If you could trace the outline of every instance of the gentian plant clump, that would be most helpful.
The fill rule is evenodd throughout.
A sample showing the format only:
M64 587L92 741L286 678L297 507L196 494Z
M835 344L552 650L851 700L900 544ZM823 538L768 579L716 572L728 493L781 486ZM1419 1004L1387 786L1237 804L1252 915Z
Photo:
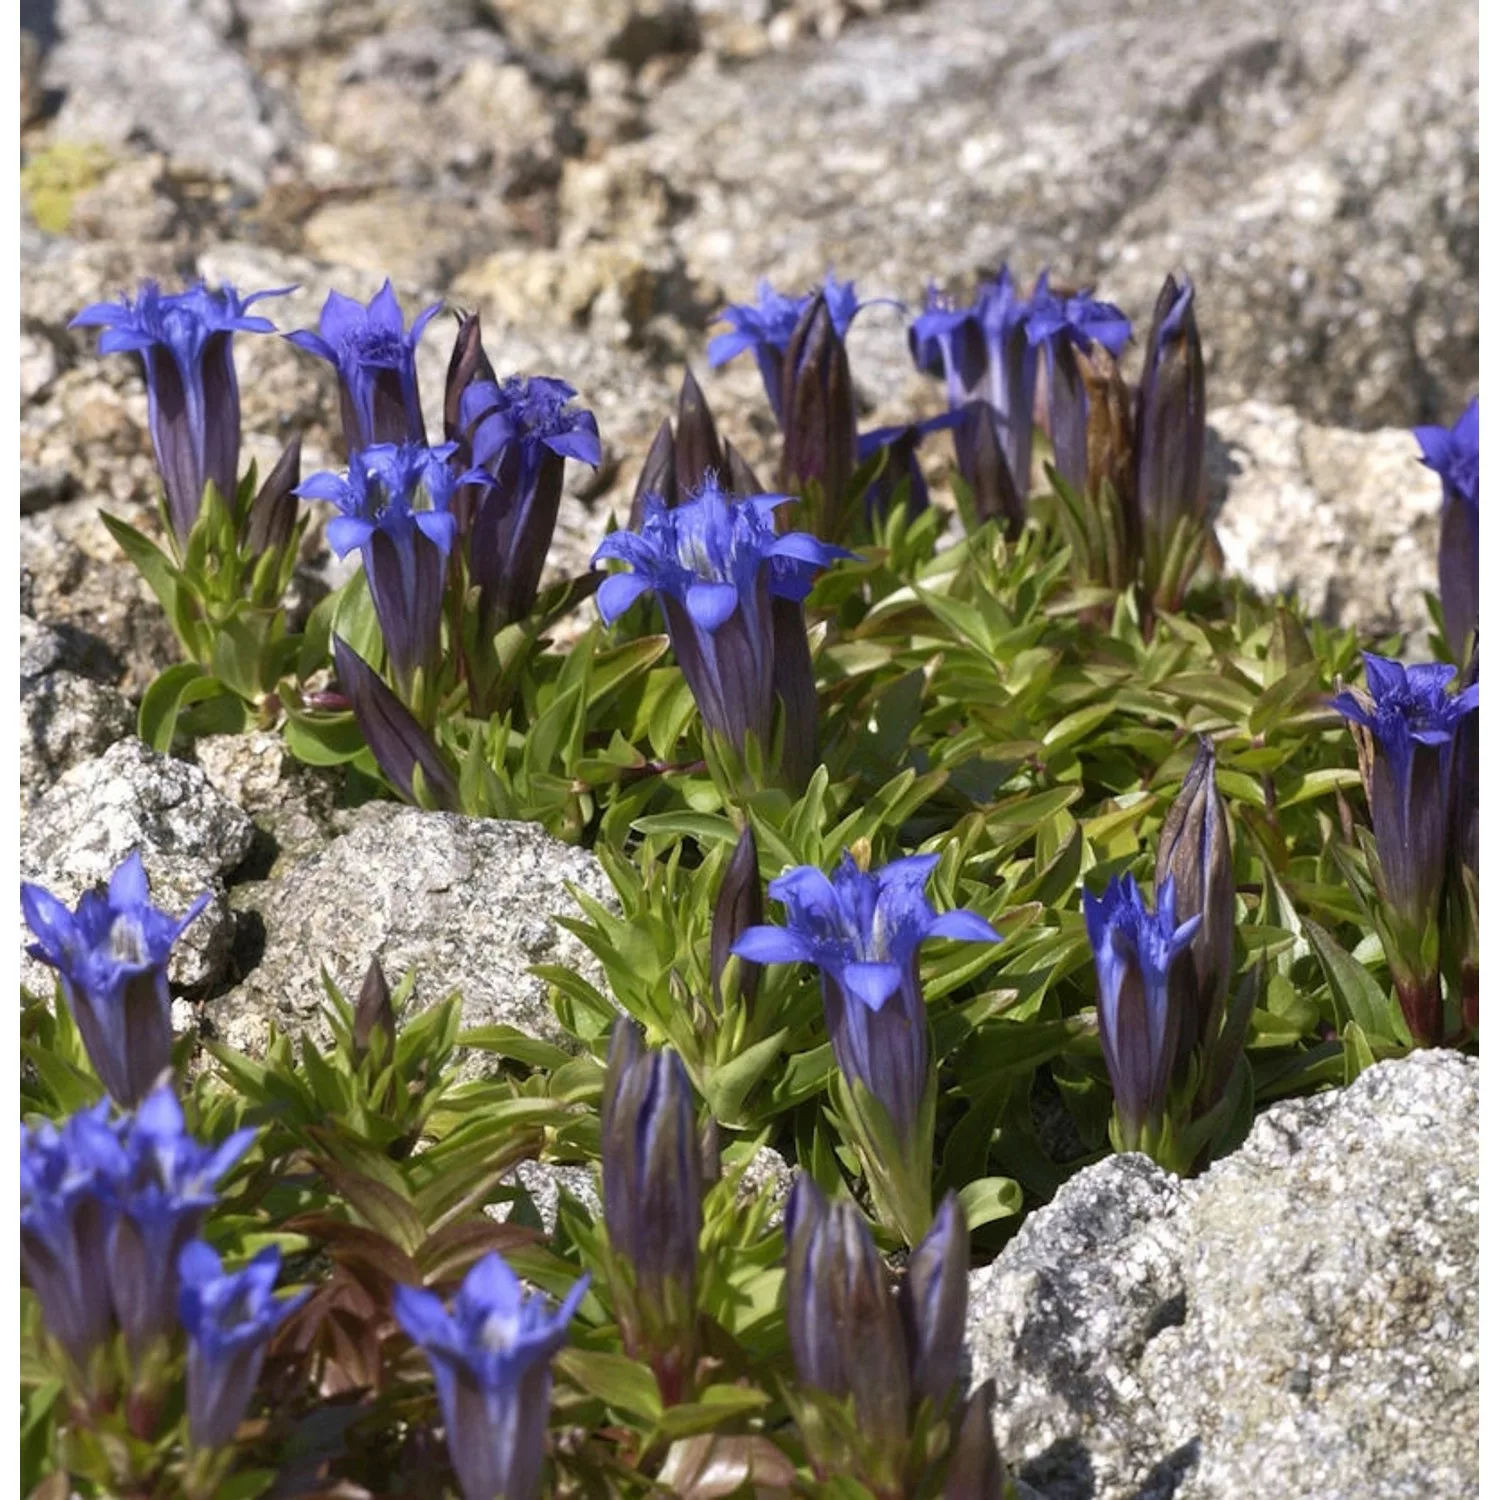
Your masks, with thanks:
M27 883L21 905L56 993L22 998L22 1488L87 1496L454 1496L796 1494L852 1500L1000 1500L1014 1493L993 1436L994 1387L967 1388L967 1280L1071 1174L1117 1149L1189 1176L1233 1151L1270 1100L1336 1086L1416 1046L1478 1046L1478 409L1416 433L1412 452L1444 485L1430 647L1337 631L1219 575L1205 485L1212 292L1174 271L1149 310L1008 266L966 295L929 286L904 336L936 399L862 430L857 348L887 331L849 281L772 282L722 313L707 365L754 356L777 443L752 467L749 425L715 416L715 379L684 371L675 405L623 467L628 491L577 573L554 546L572 466L604 467L606 435L568 371L496 369L475 314L408 313L388 281L368 302L335 290L291 346L320 362L344 462L303 478L298 434L264 480L238 470L242 418L232 336L272 330L258 292L143 289L78 317L142 361L163 500L159 533L106 522L160 599L184 652L142 695L139 732L162 753L258 725L340 782L347 804L387 795L445 813L527 820L592 851L616 890L559 918L597 964L539 963L557 1025L545 1038L466 1021L461 995L414 1006L414 979L371 956L348 997L330 977L318 1033L269 1032L248 1056L210 1035L172 1033L198 996L174 990L172 952L210 897L177 914L154 905L138 853L72 906ZM292 576L321 547L360 562L343 585L292 614ZM425 409L417 350L446 329L453 339L443 388Z

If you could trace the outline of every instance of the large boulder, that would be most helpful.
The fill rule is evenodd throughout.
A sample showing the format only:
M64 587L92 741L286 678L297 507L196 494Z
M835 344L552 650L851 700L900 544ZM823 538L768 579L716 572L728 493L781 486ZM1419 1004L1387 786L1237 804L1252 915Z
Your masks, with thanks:
M546 1003L546 985L528 971L535 963L563 963L583 972L604 989L602 974L582 943L557 925L556 916L580 914L567 888L570 883L612 906L616 898L602 867L590 852L560 843L535 825L428 812L383 802L361 808L348 831L272 880L238 886L234 898L247 923L263 927L263 949L239 987L209 1003L208 1018L222 1037L243 1050L261 1052L270 1020L285 1032L322 1034L323 971L352 998L372 958L379 958L391 984L414 972L416 1002L426 1006L457 990L463 995L465 1025L511 1024L534 1036L564 1044L568 1039Z
M1027 1222L996 1262L971 1277L969 1325L974 1380L997 1380L996 1435L1005 1457L1046 1500L1218 1500L1265 1493L1296 1500L1468 1497L1478 1493L1478 1064L1451 1051L1432 1051L1377 1065L1343 1090L1275 1105L1261 1115L1242 1148L1194 1181L1182 1182L1139 1156L1113 1157L1080 1173Z

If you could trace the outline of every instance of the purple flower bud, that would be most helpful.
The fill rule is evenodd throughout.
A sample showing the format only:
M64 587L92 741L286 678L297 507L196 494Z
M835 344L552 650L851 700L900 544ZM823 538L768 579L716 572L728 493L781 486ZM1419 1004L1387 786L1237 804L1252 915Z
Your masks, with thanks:
M987 400L976 398L959 409L954 430L955 451L959 472L972 493L975 513L981 522L991 519L1002 520L1005 534L1011 541L1019 537L1025 522L1025 501L1014 480L1005 455L999 415Z
M426 428L422 417L415 362L415 349L425 327L442 305L435 302L418 315L409 331L404 331L404 316L388 279L367 306L332 290L322 310L318 332L303 330L286 335L291 343L331 363L338 373L345 449L351 460L358 451L378 445L426 445Z
M1051 290L1045 271L1037 282L1025 321L1028 340L1045 351L1048 374L1049 422L1056 470L1065 482L1082 493L1087 481L1087 392L1070 350L1099 342L1117 359L1130 335L1130 322L1115 305L1097 301L1086 291L1066 295Z
M685 369L679 395L675 447L676 484L681 493L690 493L701 487L708 475L723 476L725 471L724 455L714 419L703 393L690 369Z
M475 463L494 476L495 484L480 499L466 540L471 581L479 586L483 633L491 636L508 624L524 619L533 608L556 524L566 458L597 467L600 459L599 429L591 412L569 405L577 392L563 381L544 377L513 377L499 384L471 384L460 402L461 422L470 442Z
M957 1387L961 1371L969 1272L969 1238L966 1217L957 1196L950 1192L940 1205L927 1235L911 1254L898 1298L910 1356L912 1400L930 1400L938 1413L944 1410Z
M829 540L852 475L857 441L853 385L845 346L828 301L820 291L807 304L789 340L783 362L782 383L783 483L799 487L817 482L823 494L817 532Z
M45 1121L34 1130L22 1124L20 1159L20 1257L26 1280L38 1297L46 1328L82 1374L92 1355L111 1336L113 1321L107 1251L116 1216L115 1189L128 1170L125 1154L109 1121L109 1101L72 1115L60 1129Z
M437 447L378 445L354 453L346 476L321 471L296 488L299 496L333 502L342 513L327 526L327 542L339 557L358 547L392 671L401 694L410 702L416 671L434 672L438 665L446 561L456 536L457 523L448 506L456 485L489 482L489 476L477 469L454 475L448 461L456 449L450 444Z
M751 827L747 824L724 871L713 909L710 944L710 970L716 1003L722 1008L721 977L736 942L744 932L763 922L764 908L756 842ZM742 1003L751 1004L759 983L760 965L741 960L739 991Z
M975 1390L968 1399L953 1444L943 1491L943 1500L1005 1500L1008 1488L1008 1474L995 1444L992 1413L995 1402L995 1385L992 1378Z
M1439 543L1439 588L1445 631L1450 647L1461 659L1468 637L1478 626L1479 553L1478 548L1479 440L1478 397L1474 398L1451 430L1436 426L1417 427L1413 434L1422 449L1422 462L1441 476L1444 496Z
M1453 826L1455 739L1464 720L1478 711L1478 681L1456 693L1450 691L1458 672L1452 666L1429 664L1408 667L1367 652L1364 658L1369 697L1346 691L1334 697L1331 705L1365 732L1357 735L1378 856L1377 886L1384 910L1386 954L1409 1028L1419 1045L1437 1044L1443 1037L1442 997L1428 932L1439 919Z
M478 383L496 384L496 376L482 346L480 319L476 312L461 317L445 381L444 406L444 438L446 442L460 444L460 454L466 464L470 461L465 447L466 437L462 415L462 398L471 385Z
M420 767L427 792L440 810L457 811L460 803L457 781L437 745L375 671L341 637L333 637L334 666L340 686L346 694L360 730L381 771L408 802L416 802L415 771Z
M610 624L644 592L654 590L660 600L675 653L706 726L739 751L750 733L769 749L775 684L773 596L801 601L810 586L811 574L844 553L804 533L777 533L769 517L786 496L760 495L733 501L712 481L686 502L670 509L656 496L647 496L641 530L613 532L598 547L593 562L612 559L628 563L632 571L607 577L596 595L601 616Z
M899 1470L908 1439L912 1391L907 1344L899 1308L884 1265L858 1207L844 1198L830 1204L811 1178L799 1172L785 1210L787 1331L800 1384L840 1400L851 1399L858 1427L891 1471ZM811 1455L821 1477L829 1477L831 1455Z
M131 854L112 875L106 893L86 891L73 912L40 886L22 883L21 900L25 920L38 941L27 952L57 970L66 1000L95 1070L109 1095L124 1109L134 1108L170 1066L172 1041L167 967L170 951L183 931L207 906L212 896L203 893L181 919L173 919L150 904L147 878L139 854Z
M765 493L766 489L748 463L730 441L726 440L723 444L727 475L727 493L739 499Z
M1113 877L1101 898L1083 891L1084 917L1097 968L1099 1034L1113 1089L1123 1151L1139 1149L1143 1132L1160 1128L1176 1058L1181 1016L1172 999L1172 967L1189 945L1204 919L1196 915L1179 925L1176 920L1174 883L1170 876L1158 891L1156 914L1149 910L1132 876Z
M651 1362L668 1405L680 1399L691 1377L696 1342L698 1245L702 1224L703 1170L693 1094L682 1060L673 1052L647 1050L636 1024L623 1016L614 1024L601 1108L602 1166L605 1223L612 1248L628 1267L629 1283L617 1289L627 1352Z
M1233 955L1235 892L1227 812L1215 782L1215 756L1212 741L1202 736L1195 759L1163 823L1159 838L1154 884L1160 890L1172 879L1178 920L1201 916L1202 920L1191 942L1191 960L1174 966L1173 983L1181 993L1173 1000L1180 1014L1178 1065L1181 1069L1195 1049L1216 1039L1229 992Z
M290 288L260 292L241 299L230 285L213 294L202 282L181 294L163 295L154 281L145 281L135 300L92 304L78 313L68 326L102 326L100 353L133 352L141 357L147 386L149 422L155 458L165 487L168 512L177 543L185 544L199 513L206 483L211 481L226 503L233 503L237 486L240 439L240 406L232 349L234 332L275 332L271 321L246 311L256 301L285 294Z
M551 1315L545 1297L524 1295L520 1281L496 1252L474 1263L448 1312L437 1295L415 1287L397 1286L392 1304L396 1320L409 1339L423 1349L432 1368L445 1427L448 1450L465 1500L535 1500L540 1493L551 1394L551 1360L566 1340L567 1329L588 1287L587 1276L574 1285L558 1312Z
M1180 285L1168 274L1155 307L1137 405L1136 460L1136 494L1148 591L1155 593L1176 527L1186 518L1203 518L1206 495L1203 487L1206 423L1204 362L1193 310L1194 288L1185 277ZM1172 598L1161 602L1173 609L1181 600Z
M355 1050L362 1057L368 1050L373 1036L378 1032L384 1035L389 1046L394 1043L396 1035L396 1023L390 988L378 956L372 958L366 972L355 1007L352 1034Z
M1008 267L1003 266L998 276L981 291L975 312L984 343L988 376L987 399L996 414L1000 444L1011 479L1023 506L1031 490L1032 445L1038 352L1029 332L1033 306L1018 297Z
M679 499L675 435L670 420L664 418L650 446L633 494L627 529L639 532L645 521L647 496L654 496L669 509L675 507Z
M849 1081L858 1080L885 1109L900 1140L912 1135L928 1080L930 1055L926 1010L919 985L917 948L929 936L998 943L999 935L978 915L962 908L938 915L927 901L923 890L939 856L924 855L898 859L876 872L862 872L847 852L831 878L815 867L799 866L770 883L769 894L786 906L787 925L750 927L732 948L738 956L759 963L809 962L821 970L825 1018L837 1065Z
M202 1240L193 1240L182 1249L176 1263L180 1286L178 1302L179 1318L188 1335L187 1404L190 1438L195 1447L209 1451L230 1445L254 1395L267 1345L276 1328L312 1294L306 1291L278 1301L273 1292L280 1269L281 1251L273 1245L263 1249L240 1271L226 1274L217 1253Z
M126 1127L123 1143L128 1165L116 1189L118 1211L109 1243L108 1276L115 1309L132 1356L140 1357L153 1340L169 1335L176 1326L178 1286L177 1267L181 1251L198 1234L205 1214L216 1202L215 1186L251 1145L257 1132L253 1129L238 1130L217 1147L203 1146L186 1132L181 1108L171 1088L164 1085L145 1098Z
M249 556L258 558L268 552L279 552L289 544L295 531L298 509L296 489L300 480L301 434L296 434L288 443L251 504L248 517L245 547Z

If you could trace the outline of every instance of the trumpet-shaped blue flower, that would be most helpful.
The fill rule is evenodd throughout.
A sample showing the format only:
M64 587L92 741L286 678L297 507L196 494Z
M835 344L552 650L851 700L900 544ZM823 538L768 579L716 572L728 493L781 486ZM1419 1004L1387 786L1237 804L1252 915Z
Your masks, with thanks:
M608 559L626 562L632 571L606 577L596 596L600 614L610 624L645 592L655 591L662 605L674 651L706 726L740 750L748 734L755 734L764 748L770 744L774 691L774 630L771 606L772 596L799 601L805 598L815 572L846 552L803 533L777 533L770 515L786 496L760 495L734 501L713 481L707 481L692 500L670 509L655 496L646 496L641 531L617 531L604 539L594 556L595 564Z
M127 1157L109 1120L109 1103L106 1099L93 1108L75 1113L60 1129L45 1121L34 1129L22 1124L20 1158L20 1253L23 1272L40 1303L44 1325L82 1373L92 1355L112 1334L113 1318L108 1271L108 1248L116 1214L114 1204L117 1188L128 1172Z
M377 444L354 453L345 476L326 471L311 476L296 489L300 496L332 502L342 513L329 522L326 535L330 547L341 557L357 547L361 553L371 597L397 683L406 694L418 668L434 669L438 660L446 560L456 537L457 522L448 505L456 485L492 482L488 473L477 468L455 475L448 462L458 445Z
M914 364L923 373L945 381L950 407L962 406L983 380L986 367L984 336L976 308L971 305L960 306L934 286L928 287L923 311L914 318L908 332L908 341Z
M140 1355L153 1339L169 1334L176 1325L178 1257L188 1242L197 1236L206 1212L216 1203L216 1185L251 1145L257 1132L252 1128L236 1131L217 1147L202 1145L185 1131L182 1110L171 1087L162 1086L148 1096L127 1123L123 1139L127 1165L117 1187L117 1213L109 1245L108 1276L115 1309L132 1355Z
M136 298L92 304L79 312L68 326L101 326L100 353L129 352L141 356L147 386L149 423L155 457L164 485L171 528L179 544L185 543L199 512L206 483L212 481L224 501L232 503L237 486L240 439L240 406L231 339L235 332L275 332L272 322L246 310L256 301L285 294L291 288L263 291L242 299L230 285L212 293L202 282L180 294L163 295L155 282L145 281Z
M487 635L526 617L534 604L558 514L566 458L597 467L601 456L597 422L590 411L570 405L577 392L565 382L547 377L512 377L502 382L476 381L467 387L460 400L460 425L469 442L474 462L496 478L477 503L468 536L471 581L480 586L480 607Z
M830 877L814 866L800 866L773 880L768 893L786 906L787 926L755 926L743 934L731 951L756 963L811 962L821 971L825 1018L836 1061L847 1079L860 1082L884 1107L899 1138L905 1140L914 1128L928 1080L930 1054L926 1010L918 979L917 952L928 936L997 943L1001 939L987 921L965 908L936 914L923 891L939 856L923 855L899 859L874 872L861 871L847 852Z
M1036 301L1020 298L1008 268L1003 266L997 278L982 289L975 312L983 335L987 370L986 397L996 414L1000 445L1015 489L1023 504L1030 491L1035 396L1037 376L1037 347L1031 332Z
M719 314L719 320L730 325L729 331L715 336L708 345L707 355L710 367L718 367L748 350L754 352L769 403L780 425L786 427L783 394L783 363L794 333L815 292L800 296L777 293L767 280L760 281L754 303L730 305ZM839 282L830 270L821 289L832 321L834 337L841 344L856 314L872 302L858 300L853 282Z
M1446 634L1454 652L1463 652L1465 642L1478 625L1479 553L1478 549L1479 439L1478 400L1476 396L1451 429L1427 425L1413 431L1422 451L1422 462L1442 477L1444 496L1439 545L1439 589Z
M212 896L203 893L180 920L170 917L150 904L148 879L138 853L130 855L112 875L106 892L86 891L73 912L42 887L23 882L20 899L26 922L38 941L27 952L54 968L94 1069L110 1096L124 1109L134 1108L170 1065L172 1038L167 968L170 951L186 927L204 910Z
M308 1290L280 1300L273 1293L280 1270L281 1251L273 1245L264 1249L239 1271L226 1273L216 1252L202 1240L193 1240L183 1247L177 1260L179 1318L188 1336L187 1409L191 1442L199 1449L218 1449L230 1444L255 1392L268 1342L278 1327L312 1294Z
M1454 827L1463 825L1453 814L1455 745L1466 719L1478 710L1478 681L1452 693L1457 671L1451 666L1430 663L1410 667L1366 652L1363 662L1371 698L1345 691L1331 700L1334 708L1368 732L1369 753L1362 755L1379 867L1379 892L1387 912L1387 957L1413 1038L1425 1044L1441 1040L1443 1023L1437 968L1430 962L1427 933L1438 920Z
M1026 321L1027 340L1046 351L1050 426L1057 472L1069 485L1082 492L1087 479L1087 394L1071 351L1074 347L1085 350L1096 340L1117 358L1131 335L1130 321L1115 305L1094 299L1087 290L1063 296L1051 290L1044 271L1031 298Z
M577 1282L554 1314L543 1296L526 1297L517 1277L499 1255L492 1252L474 1264L462 1284L449 1314L438 1296L416 1287L397 1286L393 1303L396 1319L406 1335L426 1353L435 1378L450 1454L465 1500L534 1500L540 1491L551 1392L551 1360L566 1340L567 1329L588 1287L588 1276Z
M1113 877L1102 896L1083 892L1083 910L1097 971L1099 1034L1114 1093L1123 1150L1137 1149L1143 1130L1159 1128L1164 1116L1182 1021L1170 982L1173 968L1186 952L1203 918L1199 914L1180 924L1176 922L1174 882L1169 876L1157 893L1157 911L1152 914L1132 876Z
M906 506L913 517L926 509L930 501L929 491L917 454L922 441L932 432L953 428L960 419L960 412L949 411L923 421L875 429L858 437L857 460L862 464L883 448L889 450L886 465L866 493L866 506L871 515L885 515L896 488L905 479L908 484Z
M322 310L318 332L303 329L286 336L296 346L329 362L336 370L340 385L342 422L346 451L352 458L357 451L381 444L427 444L415 366L415 348L426 326L442 305L434 303L419 313L408 332L404 330L404 315L388 279L368 305L331 290Z

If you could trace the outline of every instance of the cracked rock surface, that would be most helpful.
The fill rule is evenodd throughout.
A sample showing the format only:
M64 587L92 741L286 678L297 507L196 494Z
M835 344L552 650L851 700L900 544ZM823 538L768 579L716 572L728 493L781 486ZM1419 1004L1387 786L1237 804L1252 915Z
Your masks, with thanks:
M1030 1218L996 1262L971 1276L968 1332L975 1381L996 1378L996 1437L1008 1462L1047 1500L1228 1500L1254 1493L1309 1500L1356 1495L1377 1500L1478 1494L1478 1062L1436 1050L1378 1064L1345 1089L1274 1105L1259 1116L1243 1147L1194 1181L1182 1182L1140 1156L1114 1157L1079 1173Z

